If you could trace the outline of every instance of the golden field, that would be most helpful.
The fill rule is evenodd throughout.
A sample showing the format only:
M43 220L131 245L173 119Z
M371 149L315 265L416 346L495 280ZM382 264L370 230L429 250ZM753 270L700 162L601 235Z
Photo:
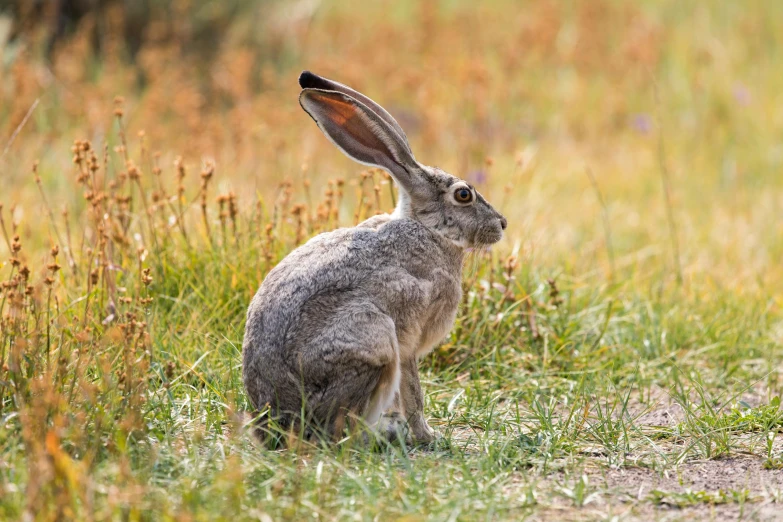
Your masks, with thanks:
M673 505L683 517L772 517L783 483L768 475L781 465L779 394L783 332L783 6L761 0L736 3L613 0L441 2L239 1L162 1L141 15L120 1L88 13L51 45L49 24L0 11L0 277L4 282L0 302L0 519L113 519L412 520L668 518ZM466 299L454 332L442 347L421 362L429 415L446 440L434 448L291 447L272 451L257 446L236 414L249 408L241 385L240 356L245 308L269 268L307 237L391 208L394 194L387 177L349 161L325 139L297 103L297 76L304 68L349 85L385 105L405 129L419 160L464 177L509 218L506 238L491 251L472 254L465 272ZM722 466L741 455L753 470L743 484L666 483L660 476L689 474L695 461ZM642 469L647 490L633 499L613 475ZM667 404L680 413L666 422L645 422Z

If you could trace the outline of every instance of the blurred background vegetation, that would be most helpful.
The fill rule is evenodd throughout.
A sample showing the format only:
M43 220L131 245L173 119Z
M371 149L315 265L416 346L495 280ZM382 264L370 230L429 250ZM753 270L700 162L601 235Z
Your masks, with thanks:
M783 352L783 2L764 0L737 2L662 0L377 0L0 0L0 518L58 519L233 518L237 512L254 519L355 518L358 505L367 519L434 514L445 520L514 515L563 495L552 469L586 490L582 462L670 470L687 461L754 451L753 441L768 432L724 422L724 407L753 387L752 405L771 404L769 465L779 466L779 402ZM392 208L389 180L346 159L325 139L298 105L298 75L303 68L347 84L385 105L405 129L418 159L467 179L510 219L506 237L490 252L474 253L466 262L465 301L450 339L422 363L428 415L449 440L447 448L414 456L341 451L261 452L239 428L235 412L249 408L239 379L244 310L269 268L309 236ZM631 395L640 405L675 396L688 418L652 428L617 414Z
M6 0L0 11L0 136L9 137L37 98L41 101L4 163L5 190L22 202L27 169L9 168L9 161L25 166L40 158L44 179L55 189L62 187L65 155L51 144L60 138L112 139L113 98L124 95L131 135L143 129L151 149L163 152L165 168L180 154L196 166L204 156L215 159L224 185L252 190L301 176L303 165L316 183L337 176L350 178L357 169L332 151L296 105L297 73L304 67L364 90L389 107L408 131L420 158L482 183L492 199L513 208L511 237L540 246L540 254L567 251L600 258L604 250L598 204L585 171L590 168L608 205L618 257L651 246L646 255L662 256L670 241L661 186L661 169L669 170L684 271L700 273L706 268L752 285L759 277L781 279L764 268L781 255L778 225L759 214L780 206L780 177L783 123L780 71L783 6L762 0L736 4L684 3L666 0L631 2L612 0L557 2L384 1L368 3L321 0L275 1L139 0Z

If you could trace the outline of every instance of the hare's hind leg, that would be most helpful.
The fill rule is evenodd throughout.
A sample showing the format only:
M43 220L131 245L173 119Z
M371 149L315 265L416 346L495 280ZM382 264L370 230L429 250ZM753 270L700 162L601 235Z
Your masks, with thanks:
M395 357L393 361L385 367L374 390L364 414L364 420L370 426L376 426L384 412L392 406L400 386L401 376L399 358ZM394 353L398 354L397 349Z
M360 420L370 426L376 425L382 414L392 404L400 383L399 351L394 321L371 303L351 303L329 318L328 326L319 328L318 333L308 339L309 350L302 354L302 377L307 393L307 409L311 418L338 437L347 424Z

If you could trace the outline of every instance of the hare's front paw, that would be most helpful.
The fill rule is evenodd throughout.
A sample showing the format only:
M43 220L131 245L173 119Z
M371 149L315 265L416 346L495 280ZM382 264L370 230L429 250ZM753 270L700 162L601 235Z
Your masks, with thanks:
M409 421L412 438L415 443L420 444L428 444L440 438L440 434L431 428L423 417L421 416L416 419L412 419Z

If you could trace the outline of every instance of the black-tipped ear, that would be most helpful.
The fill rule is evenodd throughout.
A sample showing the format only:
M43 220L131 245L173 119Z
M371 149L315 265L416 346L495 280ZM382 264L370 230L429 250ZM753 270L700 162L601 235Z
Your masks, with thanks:
M326 90L334 90L329 86L329 82L320 76L316 75L309 71L305 70L300 75L298 80L299 84L302 89L311 88Z
M347 95L363 104L374 113L379 118L388 124L393 132L398 136L398 140L408 151L412 156L413 154L404 131L393 117L384 109L378 104L368 97L356 91L345 85L319 76L309 71L305 70L299 75L299 84L304 89L316 89L330 91L335 91Z

